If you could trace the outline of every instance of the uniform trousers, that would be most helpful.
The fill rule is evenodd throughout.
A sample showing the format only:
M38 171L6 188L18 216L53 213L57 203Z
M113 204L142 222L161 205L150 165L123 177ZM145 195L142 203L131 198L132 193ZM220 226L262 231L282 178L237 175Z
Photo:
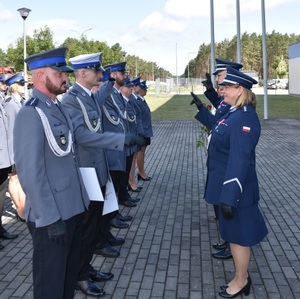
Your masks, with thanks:
M8 171L5 175L2 171L1 176L3 178L6 176L6 178L2 183L1 181L0 189L0 234L2 234L6 232L6 231L3 227L2 222L2 218L5 201L6 197L6 193L8 189ZM1 179L2 182L3 179Z
M129 175L132 165L133 158L133 154L132 154L126 157L126 170L122 178L122 186L123 186L122 190L122 194L121 198L127 200L131 198L131 197L128 192L127 186L128 186L129 179Z
M51 241L48 237L47 227L36 227L34 222L27 222L27 225L32 237L33 249L33 277L34 299L73 299L79 270L79 267L82 232L82 213L64 221L67 227L67 244L59 245Z
M98 201L91 201L89 205L89 209L84 212L83 219L83 227L82 248L80 258L80 268L78 278L79 281L83 280L87 280L89 277L89 271L93 268L90 264L97 244L97 249L99 245L99 247L106 246L103 244L107 244L107 240L110 236L110 227L109 220L106 215L102 215L103 210L104 202ZM105 195L105 187L101 188L103 195Z

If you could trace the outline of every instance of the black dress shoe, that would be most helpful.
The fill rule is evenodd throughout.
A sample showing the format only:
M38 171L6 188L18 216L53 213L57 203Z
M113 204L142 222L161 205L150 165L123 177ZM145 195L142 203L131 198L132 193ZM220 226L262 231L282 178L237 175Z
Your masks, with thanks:
M114 247L115 246L120 246L124 244L125 243L125 239L123 238L118 238L114 236L110 237L108 240L108 244L109 242L110 246Z
M225 241L226 242L216 243L218 244L213 244L212 247L217 250L222 250L228 247L228 243Z
M112 247L111 246L107 246L107 247L101 249L97 249L97 247L94 252L97 255L102 255L104 257L115 258L119 256L120 254L120 252Z
M250 294L251 280L249 279L247 279L247 283L246 284L241 290L234 294L231 294L227 293L227 287L226 289L221 291L220 293L219 291L219 295L224 298L234 298L244 293L246 297L247 296Z
M1 242L0 244L0 251L4 249L5 248L3 244Z
M106 273L98 271L94 269L91 269L89 273L89 276L92 281L97 282L101 282L109 280L113 278L115 276L111 273Z
M219 251L212 254L212 257L219 259L227 259L232 258L232 254L230 248L228 247L224 249Z
M18 235L16 234L11 234L5 231L6 232L4 232L0 234L0 238L5 239L14 239L18 237Z
M151 177L147 176L149 177L143 178L139 173L137 176L138 182L139 180L146 181L150 181L151 179Z
M77 280L77 284L76 289L79 289L80 290L87 295L98 297L105 295L105 291L92 281L89 278L88 280L78 281Z
M110 221L110 225L116 228L122 229L124 228L128 228L129 226L129 224L125 222L120 220L116 217L112 218Z
M132 202L128 200L126 201L119 201L119 204L127 207L136 207L137 205L137 204Z
M129 200L128 198L128 200L134 203L136 203L140 201L140 198L131 198L131 196Z
M127 221L131 221L133 217L129 215L127 215L125 216L118 212L116 216L119 220L127 222Z

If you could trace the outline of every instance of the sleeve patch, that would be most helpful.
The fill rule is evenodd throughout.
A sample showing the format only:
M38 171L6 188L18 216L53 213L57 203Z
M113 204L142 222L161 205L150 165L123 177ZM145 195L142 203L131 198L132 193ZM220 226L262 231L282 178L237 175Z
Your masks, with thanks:
M248 133L251 131L251 128L246 126L243 126L242 131Z

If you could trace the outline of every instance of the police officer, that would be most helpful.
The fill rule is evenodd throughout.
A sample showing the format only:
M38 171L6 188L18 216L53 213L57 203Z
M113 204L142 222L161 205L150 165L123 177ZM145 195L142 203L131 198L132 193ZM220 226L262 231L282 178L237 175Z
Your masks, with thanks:
M140 138L138 138L134 133L129 130L127 106L126 100L125 100L120 92L120 88L125 84L124 81L128 76L125 66L126 66L126 62L119 62L105 66L105 69L110 68L112 78L115 79L113 90L103 106L104 118L103 122L104 130L107 131L117 132L122 131L137 137L138 144L144 141ZM117 192L119 204L128 207L135 207L139 199L134 199L127 193L128 177L125 170L132 166L126 159L132 155L133 151L131 146L125 146L123 154L107 151L110 171L116 192Z
M6 97L7 89L8 88L5 82L8 78L8 76L4 74L0 74L0 103L3 103L4 102Z
M215 90L212 83L210 74L206 73L207 79L202 82L206 88L206 90L204 93L216 109L215 114L212 114L203 104L199 97L197 97L192 91L191 94L193 98L190 104L195 104L198 110L198 112L195 117L195 118L210 130L223 115L227 113L227 112L231 106L224 99L222 92L223 86L218 86L224 79L226 75L226 69L228 65L238 70L242 68L242 64L225 60L216 59L216 68L213 74L216 76L217 88L219 93ZM212 257L219 259L228 259L232 257L229 244L226 242L220 242L212 245L217 251L212 253ZM216 206L214 206L215 215L218 220L218 210Z
M92 87L97 86L104 70L101 65L102 57L102 53L83 54L69 59L75 72L76 81L71 89L64 96L62 100L62 105L69 114L72 120L74 128L76 144L76 150L78 153L78 165L81 167L94 167L96 172L103 195L105 198L105 187L109 178L109 171L105 149L123 151L124 142L127 142L124 133L103 132L102 127L101 110L91 91ZM101 235L107 241L114 236L108 231L110 230L109 218L102 215L103 211L103 201L90 201L89 210L85 212L83 222L83 235L81 256L80 263L80 270L77 285L79 289L88 295L96 296L103 295L104 292L94 281L105 281L112 278L114 274L99 272L90 265L99 235ZM119 240L120 245L124 243L123 239ZM114 242L118 241L115 237Z
M72 150L74 137L72 123L68 115L56 104L56 96L66 91L67 73L74 70L66 65L67 48L58 48L30 56L25 59L31 72L34 86L32 97L19 112L16 119L14 129L14 152L16 168L21 184L26 195L25 214L27 225L32 237L33 251L33 283L35 299L69 299L73 298L78 276L82 226L81 220L83 211L88 207L89 201L79 177Z
M250 259L250 247L260 242L267 234L266 224L258 207L259 197L259 190L255 162L255 149L259 139L261 130L260 122L255 109L256 98L251 89L257 81L243 73L231 67L227 67L226 77L220 84L225 85L224 99L231 106L227 113L219 120L212 130L212 135L208 149L208 159L207 163L208 171L204 198L207 202L218 206L219 212L219 228L222 239L230 243L231 251L233 256L236 274L232 281L222 286L219 295L225 298L233 298L240 294L250 295L251 279L247 272Z
M129 130L132 134L141 136L141 132L143 132L142 124L141 113L140 109L136 102L132 97L132 93L134 84L127 78L124 85L120 89L121 93L126 101L126 106L128 125ZM134 191L141 191L137 188L135 189L131 188L129 181L131 169L132 171L133 161L136 157L138 151L141 147L136 144L131 147L131 155L127 156L126 165L126 181L128 185L128 189ZM131 200L130 196L128 193L127 197Z
M146 149L151 143L151 138L153 137L153 133L151 117L151 111L145 99L147 92L148 87L147 86L146 81L141 81L140 84L140 89L139 94L136 99L136 102L140 108L142 117L142 122L144 134L145 141L145 145L141 147L140 151L138 151L137 158L138 175L137 176L138 180L146 181L150 181L151 177L147 175L147 174L144 167L145 161L145 157Z
M9 135L12 136L10 139L10 147L13 148L13 131L14 124L17 114L21 108L24 104L25 86L25 79L21 73L17 73L6 80L6 84L8 87L8 91L9 95L5 101L5 108L7 112L8 119L9 125ZM9 180L8 189L12 200L15 205L17 218L20 222L25 222L25 202L26 196L21 186L14 166L9 176Z
M133 89L129 99L129 101L133 107L136 113L137 131L138 135L145 137L144 131L143 124L142 112L141 109L137 103L137 98L139 94L140 88L140 76L135 78L130 81L133 85ZM142 187L138 185L135 175L136 165L136 160L137 154L138 152L135 152L133 156L132 163L129 175L128 185L128 189L132 191L133 192L140 192L142 189ZM141 149L140 145L139 147L138 145L138 151Z
M13 155L12 148L10 142L12 136L10 130L6 111L4 107L5 101L4 103L5 97L4 92L0 97L0 136L1 144L0 167L0 238L5 239L15 239L18 235L8 233L5 229L2 224L2 217L4 205L6 197L6 194L8 186L8 176L11 171L13 163ZM4 247L0 241L0 249L1 251ZM6 85L4 80L5 87Z

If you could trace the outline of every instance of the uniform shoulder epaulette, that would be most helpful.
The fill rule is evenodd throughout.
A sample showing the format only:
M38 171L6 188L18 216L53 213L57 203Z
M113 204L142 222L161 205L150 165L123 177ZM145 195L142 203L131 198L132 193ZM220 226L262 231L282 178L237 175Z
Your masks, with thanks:
M78 93L79 92L75 89L72 89L68 91L70 95L71 94L74 95L76 97Z
M38 103L39 99L34 97L30 99L25 103L25 106L29 106L36 107Z
M249 108L248 110L247 106L243 106L243 113L245 113L249 112Z
M10 97L9 97L5 99L5 103L7 103L11 101L12 99L11 95Z

